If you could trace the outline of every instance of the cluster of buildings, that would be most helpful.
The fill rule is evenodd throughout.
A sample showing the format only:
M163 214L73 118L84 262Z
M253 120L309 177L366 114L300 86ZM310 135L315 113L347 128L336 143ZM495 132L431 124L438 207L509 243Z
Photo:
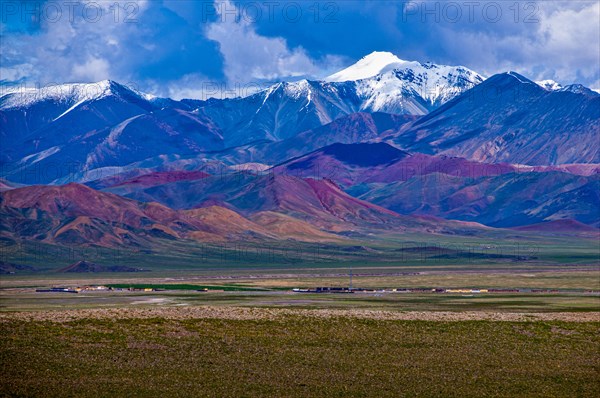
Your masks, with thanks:
M45 293L49 292L54 293L77 293L84 292L107 291L132 291L147 292L158 291L154 288L136 288L132 287L124 288L116 288L108 286L98 285L99 286L93 285L88 286L68 287L55 287L39 289L36 289L36 292L40 292Z

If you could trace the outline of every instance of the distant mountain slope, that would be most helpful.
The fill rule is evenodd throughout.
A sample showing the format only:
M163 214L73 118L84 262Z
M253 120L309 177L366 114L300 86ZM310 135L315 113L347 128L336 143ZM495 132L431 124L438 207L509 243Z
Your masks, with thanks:
M209 177L209 174L202 171L163 171L161 172L154 172L143 174L129 178L119 179L121 178L116 178L111 182L105 181L106 185L111 187L128 186L136 186L149 187L161 185L172 182L181 181L190 181Z
M148 188L127 186L108 188L104 190L145 202L157 201L174 208L187 209L215 205L228 207L255 220L258 215L265 212L283 214L305 221L321 229L338 232L367 231L391 232L416 231L463 233L476 227L450 221L438 220L434 222L411 217L406 217L389 210L355 198L349 195L328 179L302 178L298 176L273 174L259 175L241 172L230 175L213 176L193 181L175 182Z
M341 117L328 124L312 129L301 132L290 138L274 142L263 142L233 148L212 154L214 158L230 163L259 162L269 164L277 164L294 157L298 157L316 149L337 143L348 144L380 140L388 134L397 133L402 130L403 126L407 126L418 117L411 115L395 115L378 112L372 113L360 112Z
M575 187L569 191L563 192L556 196L547 199L531 210L530 214L538 219L549 220L571 219L600 228L600 174L588 179L588 182L584 185Z
M343 242L346 238L323 231L301 220L281 214L270 212L258 212L250 220L230 209L214 205L188 210L175 210L155 202L143 203L116 195L99 191L77 184L50 187L40 186L20 188L0 193L0 236L5 239L26 239L66 245L88 245L110 247L127 247L150 248L158 239L169 240L190 240L204 242L217 242L294 240L308 242Z
M242 173L204 178L199 180L169 183L150 188L140 187L113 187L105 190L146 202L157 201L171 207L183 209L203 206L206 203L225 203L246 214L269 211L281 212L300 219L313 221L320 225L330 225L356 222L379 223L398 217L398 215L390 211L353 198L342 191L334 184L325 180L305 179L292 176L271 174L265 175Z
M66 267L57 270L58 272L75 273L85 273L108 272L143 272L144 269L125 266L119 265L101 265L88 261L82 260L75 263L71 264Z
M181 181L164 184L178 186L178 194L202 203L203 207L175 210L156 202L141 202L76 184L60 186L34 186L14 189L0 193L0 237L6 241L31 240L52 244L112 247L149 248L160 240L188 240L206 242L226 242L249 241L264 242L287 239L309 242L344 242L346 234L394 233L413 232L471 234L484 229L481 225L439 220L430 220L399 215L391 211L349 196L330 181L290 177L263 176L245 185L236 185L222 198L232 207L240 209L251 218L245 217L231 209L209 203L211 195L202 195L210 178L191 181ZM161 187L138 188L129 195L148 198L153 195L160 197Z
M354 144L332 144L300 157L293 158L273 168L273 173L280 175L293 175L302 177L327 178L345 186L353 185L364 178L365 174L370 173L382 172L393 164L411 156L408 152L402 151L385 143L356 143Z
M304 178L328 178L339 184L351 195L402 214L421 214L459 220L480 222L487 225L506 227L556 219L571 218L594 226L600 219L600 199L594 190L600 176L597 165L583 165L526 167L508 164L490 164L471 161L461 158L408 153L384 143L364 143L360 144L334 144L280 164L273 169L275 175L291 175Z
M594 237L600 237L600 229L569 219L559 219L561 220L548 221L546 222L513 228L516 230L521 231L526 231L540 233L545 233L553 235L561 235L565 234L570 235L574 233Z
M205 151L223 148L223 138L220 131L210 120L180 109L168 108L155 109L153 104L140 97L132 97L133 92L111 81L105 94L75 104L68 113L28 134L18 138L5 138L12 144L2 150L4 163L4 176L13 181L32 184L47 183L74 174L79 174L105 167L123 166L149 158L172 153L197 154ZM18 113L27 114L27 109L18 108ZM55 108L60 108L62 102L52 103ZM76 99L65 99L69 103ZM18 162L10 161L19 158Z
M397 135L394 142L400 146L417 152L446 154L486 162L505 162L535 165L550 165L570 163L600 163L600 147L598 140L600 129L600 95L581 86L576 85L550 91L514 72L495 75L416 121L410 128Z
M474 221L496 227L511 227L562 219L573 219L592 226L598 226L600 222L599 174L587 177L558 172L549 172L539 173L530 172L526 173L511 173L485 177L472 178L436 173L418 176L402 181L383 184L379 183L361 184L348 189L350 194L403 214L422 214L466 221Z
M87 244L111 247L120 246L147 247L156 239L195 239L203 241L262 239L272 239L276 237L261 226L250 221L230 210L216 207L202 209L202 211L175 211L157 203L142 203L108 193L100 192L78 184L69 184L64 186L35 186L15 189L0 193L1 234L6 238L33 239L49 243L70 244Z
M21 187L23 185L13 183L4 179L0 178L0 192L9 190Z
M291 159L273 168L273 172L279 174L288 174L306 177L329 178L346 187L362 183L383 183L408 180L413 177L435 173L474 178L484 176L489 176L519 171L517 167L509 164L489 164L471 161L461 158L442 156L433 156L406 152L386 143L371 143L333 144L296 158Z

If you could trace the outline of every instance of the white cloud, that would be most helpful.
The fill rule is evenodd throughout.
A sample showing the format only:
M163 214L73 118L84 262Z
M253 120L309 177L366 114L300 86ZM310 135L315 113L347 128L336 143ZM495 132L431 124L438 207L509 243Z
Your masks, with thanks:
M577 2L570 3L538 2L536 18L540 22L514 24L511 19L502 24L488 24L485 30L481 25L475 30L454 31L451 27L443 26L434 32L443 42L449 53L471 68L487 75L510 70L515 70L534 80L553 79L562 84L587 83L593 86L599 78L600 52L600 2L583 3Z
M63 12L58 18L53 13L51 17L41 19L40 31L28 34L6 34L3 38L3 76L11 77L24 74L33 85L42 85L69 82L90 82L109 78L125 80L130 77L123 66L127 63L125 46L128 32L136 24L124 22L128 16L133 14L131 6L135 5L135 14L139 17L144 12L147 2L139 0L135 2L118 1L102 2L85 0L78 2L58 2L52 5L52 11L56 7ZM23 69L26 64L34 65L34 69ZM41 16L46 15L43 6ZM5 47L11 50L5 52Z
M73 65L72 72L72 76L76 79L83 81L98 81L108 79L110 78L110 66L108 62L104 59L91 57L85 63L81 64L77 64Z
M254 26L245 18L235 18L235 6L228 0L214 0L218 16L217 21L209 25L206 31L207 37L218 42L220 50L225 60L225 74L230 84L242 84L254 81L281 79L299 77L322 77L325 65L330 69L333 63L341 64L341 59L336 57L328 57L320 63L310 57L302 47L290 49L285 39L278 37L273 38L261 36L256 32Z
M591 79L597 76L600 60L600 3L596 2L578 10L572 9L566 9L556 10L542 18L539 33L540 42L537 46L537 54L542 55L551 68L555 69L558 77L570 81L575 81L579 78Z

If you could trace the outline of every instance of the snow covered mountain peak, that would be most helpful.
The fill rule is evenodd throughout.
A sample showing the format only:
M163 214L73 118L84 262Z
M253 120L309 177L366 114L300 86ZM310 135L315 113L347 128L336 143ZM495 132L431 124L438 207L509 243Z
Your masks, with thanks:
M285 83L284 88L285 92L289 95L294 98L298 98L301 96L310 95L311 89L310 83L305 79L294 82Z
M411 98L420 99L421 103L415 109L409 109L400 113L424 114L467 90L484 81L484 77L469 69L461 66L449 66L430 63L422 64L418 62L404 62L391 70L373 77L357 81L358 92L369 97L368 106L364 109L394 113L398 113L394 105L398 97L406 99Z
M328 82L339 82L360 80L372 77L402 66L410 62L408 62L401 59L389 52L378 52L376 51L366 56L351 66L327 77L324 80Z
M72 104L78 104L89 101L97 100L110 95L118 96L125 93L135 95L147 100L151 100L155 97L137 91L110 80L104 80L94 83L74 83L68 84L52 85L36 88L22 86L14 88L10 88L0 91L0 109L6 109L26 107L30 106L38 102L51 101Z
M424 114L483 81L484 77L473 71L463 66L451 66L402 60L390 52L373 52L349 67L326 78L325 81L332 84L348 82L353 82L356 86L358 95L366 100L362 110L398 113ZM414 98L413 104L408 104L410 98Z
M600 94L599 93L580 84L572 84L560 88L560 89L556 91L567 92L571 92L573 93L586 95L589 97L596 97Z
M0 108L5 109L29 106L36 102L48 100L53 100L59 102L65 102L69 101L80 102L99 98L109 94L112 82L108 80L104 80L96 83L80 83L70 84L50 85L38 88L24 87L19 87L7 89L0 98Z

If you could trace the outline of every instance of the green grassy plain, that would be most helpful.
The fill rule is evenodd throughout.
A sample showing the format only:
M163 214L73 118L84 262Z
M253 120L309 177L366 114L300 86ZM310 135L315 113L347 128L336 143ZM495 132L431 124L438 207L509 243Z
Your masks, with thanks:
M343 244L328 244L304 243L292 241L256 242L234 242L221 245L184 241L159 241L150 249L131 250L114 248L65 246L50 245L39 242L25 242L10 244L0 241L0 261L32 266L44 273L52 273L80 260L85 260L101 264L130 266L154 272L218 272L222 270L257 270L262 272L294 268L375 268L382 267L429 268L444 267L460 269L470 268L477 269L520 266L600 264L600 245L597 238L547 236L506 230L491 230L480 236L466 236L423 234L390 234L350 239Z

